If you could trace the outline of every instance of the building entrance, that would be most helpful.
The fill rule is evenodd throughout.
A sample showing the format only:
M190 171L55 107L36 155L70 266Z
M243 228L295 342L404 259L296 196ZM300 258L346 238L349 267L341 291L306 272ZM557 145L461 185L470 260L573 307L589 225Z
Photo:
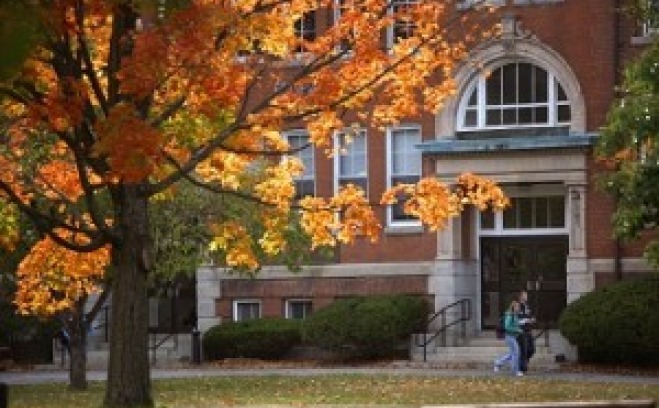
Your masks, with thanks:
M483 329L493 329L506 307L521 289L527 289L529 296L529 305L540 326L556 327L559 316L566 304L566 275L568 248L568 236L481 237L480 243L481 259L481 321Z

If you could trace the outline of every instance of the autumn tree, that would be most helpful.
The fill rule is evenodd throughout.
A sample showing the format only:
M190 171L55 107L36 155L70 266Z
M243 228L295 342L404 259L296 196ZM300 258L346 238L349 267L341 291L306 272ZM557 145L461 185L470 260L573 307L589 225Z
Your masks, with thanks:
M333 133L350 129L355 122L381 129L424 111L436 112L455 90L451 72L466 56L470 45L489 31L474 28L490 14L484 10L471 11L450 1L422 0L397 8L385 0L194 0L177 2L177 8L157 7L169 3L151 0L44 0L38 17L41 40L18 73L0 87L2 113L9 119L0 145L0 202L26 214L46 238L24 278L37 274L39 262L52 262L57 268L74 267L82 282L77 291L51 290L42 307L62 305L91 290L93 277L102 269L99 255L108 250L110 288L112 293L111 343L105 406L152 406L147 347L147 285L153 266L153 239L150 228L149 203L157 195L166 194L184 179L215 194L258 203L259 233L229 215L211 221L212 248L224 255L224 263L233 268L252 270L259 268L259 252L273 257L286 250L286 234L292 211L299 212L301 226L314 248L378 237L380 225L370 206L388 205L405 195L405 210L435 231L468 205L502 208L507 202L496 185L472 175L462 175L452 188L433 178L424 178L416 185L397 185L378 202L370 202L360 188L349 184L334 197L308 197L295 202L293 179L301 172L301 163L287 158L293 153L281 132L288 127L305 127L313 145L332 155ZM337 16L333 25L313 38L301 38L294 29L296 21L313 12ZM380 33L401 23L405 27L388 47L383 46ZM62 247L61 257L51 261L48 252Z

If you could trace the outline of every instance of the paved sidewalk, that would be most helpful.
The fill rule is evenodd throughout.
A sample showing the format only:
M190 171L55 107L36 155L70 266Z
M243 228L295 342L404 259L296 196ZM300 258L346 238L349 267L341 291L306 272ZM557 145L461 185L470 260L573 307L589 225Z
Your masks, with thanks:
M205 367L166 369L152 368L152 379L215 377L250 376L314 376L344 374L382 375L415 375L445 377L492 378L497 377L514 379L508 372L495 373L489 370L481 369L440 369L416 368L361 367L313 368L275 368L229 369ZM530 372L525 378L553 381L582 381L612 383L627 383L659 385L659 377L610 374L561 372L554 370ZM0 372L0 382L12 385L23 384L60 383L68 381L68 373L64 370L36 371ZM93 381L106 381L106 371L88 371L88 380Z

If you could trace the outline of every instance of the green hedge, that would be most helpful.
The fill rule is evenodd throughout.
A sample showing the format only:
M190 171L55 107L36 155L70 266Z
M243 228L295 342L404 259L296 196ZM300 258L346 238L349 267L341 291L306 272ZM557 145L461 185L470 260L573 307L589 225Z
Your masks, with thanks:
M584 362L623 363L642 365L659 365L659 276L650 278L633 280L612 284L601 289L587 294L568 305L562 314L559 323L560 331L570 342L578 347L579 359Z
M269 318L271 319L258 319L239 322L230 322L213 327L204 334L203 341L204 359L209 360L216 360L226 358L245 358L278 359L288 353L293 346L300 343L300 324L297 320Z
M392 356L399 352L402 347L406 348L411 334L422 330L427 318L428 306L426 299L404 295L385 295L383 296L362 297L338 300L324 308L317 311L303 322L302 333L304 343L319 347L337 353L346 358L378 358Z

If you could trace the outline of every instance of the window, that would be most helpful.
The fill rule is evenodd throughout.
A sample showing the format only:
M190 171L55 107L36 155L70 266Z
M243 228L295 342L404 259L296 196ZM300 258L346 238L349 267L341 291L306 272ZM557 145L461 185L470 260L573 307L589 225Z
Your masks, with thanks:
M362 129L356 130L351 129L337 134L335 140L336 146L335 153L335 172L336 176L335 183L335 191L339 191L340 187L351 183L362 188L367 195L368 191L367 162L367 142L366 131Z
M338 25L341 19L345 14L350 12L355 6L354 1L340 0L334 0L334 24ZM352 47L352 42L356 34L356 30L349 30L348 35L345 37L341 38L337 48L339 52L347 52L351 51Z
M305 52L304 42L309 41L315 40L316 36L316 20L315 22L316 15L315 11L309 11L294 23L294 28L296 36L300 43L295 50L297 52Z
M289 144L291 152L291 156L295 157L301 161L304 167L303 173L295 179L295 184L296 194L294 199L298 200L306 196L315 196L315 162L313 145L310 144L309 137L305 131L293 131L286 134Z
M388 176L388 187L392 187L400 183L411 184L418 182L421 175L421 151L414 146L421 142L421 129L418 127L402 127L388 130L387 148L388 154L387 166ZM389 224L402 223L410 223L418 224L417 219L403 212L403 204L399 202L398 204L392 206L389 210L388 220ZM399 197L399 199L404 199L404 197Z
M571 106L564 89L553 75L542 68L528 63L512 63L494 69L488 76L479 76L465 94L460 107L459 130L465 131L517 127L537 127L541 126L550 127L569 125L571 120Z
M242 321L261 318L261 302L258 300L237 300L233 302L233 321Z
M500 215L501 219L500 224L504 230L529 229L562 229L566 227L565 210L565 197L562 195L558 196L526 197L511 197L510 201L511 205ZM481 230L492 230L496 229L497 221L497 214L490 211L481 212L480 221L480 226Z
M285 309L285 317L288 319L303 319L307 317L311 314L312 310L312 301L308 299L290 299L286 300Z
M653 34L659 33L659 0L647 0L646 10L644 10L644 14L645 20L643 24L643 36L649 36Z
M394 23L388 30L387 37L389 46L396 44L399 40L408 38L412 36L416 27L416 25L410 12L414 5L418 4L418 0L392 0L389 10L394 17Z

